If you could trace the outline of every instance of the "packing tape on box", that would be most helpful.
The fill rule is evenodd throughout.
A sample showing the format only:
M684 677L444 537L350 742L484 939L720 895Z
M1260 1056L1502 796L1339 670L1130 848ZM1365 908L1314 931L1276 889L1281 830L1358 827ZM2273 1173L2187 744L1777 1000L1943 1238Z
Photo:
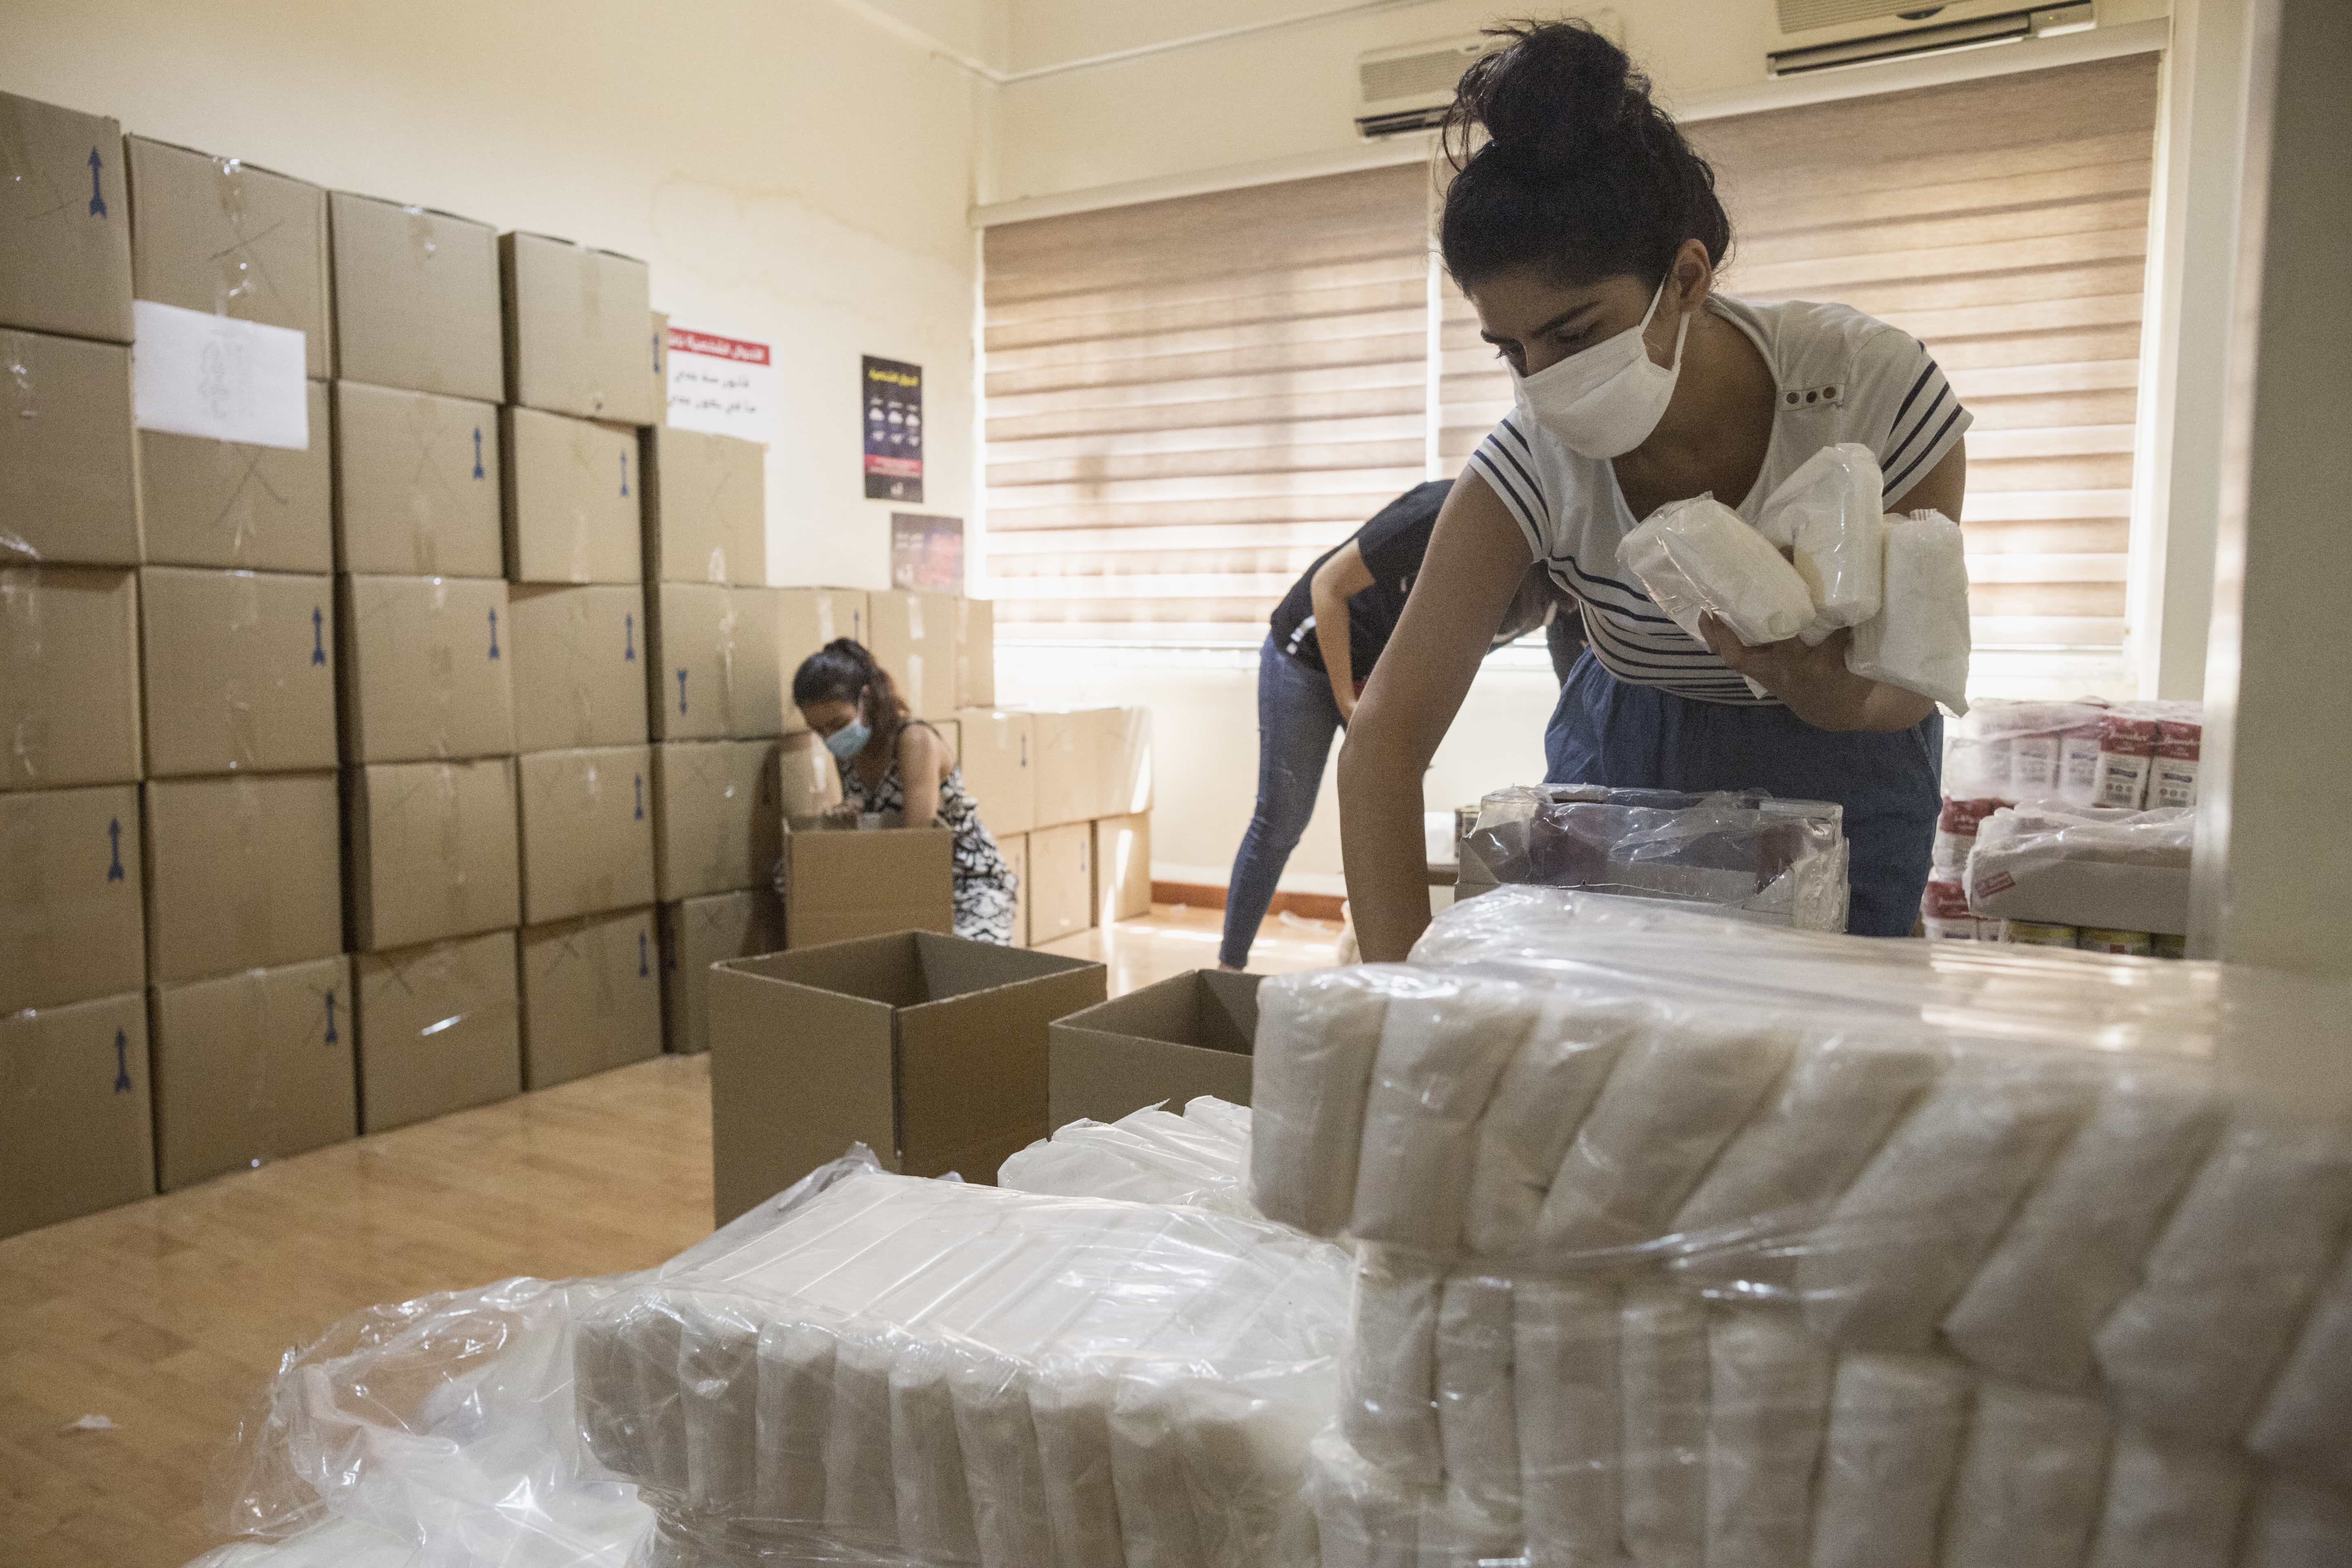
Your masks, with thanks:
M582 582L588 580L588 523L584 511L576 505L572 510L568 545L570 581ZM599 483L595 456L590 441L590 427L583 423L573 423L570 429L569 451L573 466L580 470L588 485Z
M736 711L735 687L735 658L738 618L732 594L728 594L719 625L718 654L719 697L722 731L730 737L739 732L740 727Z
M577 896L587 910L607 910L616 905L616 873L609 864L600 859L583 867L577 884ZM600 814L603 805L604 781L600 768L593 759L588 759L580 779L581 790L578 809L583 817L593 820Z
M563 619L562 667L567 679L566 696L572 719L573 744L585 747L593 743L595 738L593 685L586 672L590 665L593 634L589 623L589 606L583 596L574 595L567 602Z
M462 913L465 902L466 869L461 795L457 787L457 765L443 762L434 765L432 778L437 809L436 813L438 839L438 861L443 871L447 910L454 914Z
M242 1086L238 1102L247 1122L236 1131L245 1147L253 1151L241 1163L250 1166L277 1152L268 1137L274 1124L276 1073L271 1070L272 1016L268 971L254 967L236 977L244 1025L236 1038L224 1044L232 1055L226 1076Z
M247 770L260 766L259 701L254 671L268 671L271 654L264 637L258 580L251 572L229 573L231 589L228 622L229 672L224 683L233 769Z
M408 397L402 423L416 454L415 475L429 481L432 487L446 490L449 484L437 458L438 444L445 431L441 405L432 398L417 395ZM415 575L440 576L436 500L425 484L412 483L407 492L410 524L411 567Z
M24 423L37 419L41 414L31 361L30 345L23 332L0 332L0 369L5 369L8 404L4 415L19 422L16 428L24 429ZM0 524L0 563L38 563L39 552L23 536ZM0 153L6 151L5 136L0 136ZM5 132L8 125L0 121L0 132ZM24 178L22 174L12 174L12 180ZM0 109L5 109L5 100L0 100Z
M38 669L44 653L46 608L39 568L0 569L0 655L5 655L5 668L20 672ZM49 749L48 715L35 700L39 684L32 679L11 680L0 699L14 698L7 710L8 724L6 765L11 777L36 783L42 778Z
M238 849L238 864L233 870L236 890L234 897L238 951L242 953L270 952L274 929L272 880L259 870L272 862L268 824L265 821L261 788L258 780L249 776L229 780Z
M449 593L448 579L437 576L430 579L431 618L434 631L426 651L433 719L429 739L432 754L445 758L451 752L451 711L456 700L455 650L446 622Z
M814 605L820 647L836 639L836 626L831 593L819 592L814 598Z
M583 246L576 251L582 270L582 298L584 335L588 342L601 349L604 332L604 318L605 312L601 262L597 252ZM589 405L601 413L609 398L600 379L587 390ZM603 365L603 356L600 353L592 356L600 371Z
M246 233L247 205L244 165L238 158L211 157L215 197L222 216L236 237L236 243L218 254L219 271L215 280L214 312L227 315L231 302L257 293L268 280L266 272L248 253L249 239Z

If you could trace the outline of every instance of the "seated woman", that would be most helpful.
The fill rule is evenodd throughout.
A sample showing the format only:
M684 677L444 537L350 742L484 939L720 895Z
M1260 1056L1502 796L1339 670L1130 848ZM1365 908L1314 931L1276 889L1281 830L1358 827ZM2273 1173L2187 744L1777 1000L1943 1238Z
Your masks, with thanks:
M818 735L838 762L845 798L835 813L849 821L867 813L902 812L907 827L945 826L954 835L952 869L955 936L1008 945L1013 942L1017 882L968 793L945 740L925 721L912 720L891 679L863 645L840 637L803 661L793 679L792 697L807 726Z

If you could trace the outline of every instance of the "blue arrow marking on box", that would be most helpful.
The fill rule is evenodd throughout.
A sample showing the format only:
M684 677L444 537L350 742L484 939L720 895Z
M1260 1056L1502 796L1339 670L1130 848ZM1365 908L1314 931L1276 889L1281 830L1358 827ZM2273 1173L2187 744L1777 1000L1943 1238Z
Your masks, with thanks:
M625 614L625 661L635 661L634 640L634 614Z
M321 608L314 605L313 613L314 646L310 663L315 666L323 666L327 663L323 649L323 616Z
M646 933L642 931L638 932L640 951L640 963L639 977L647 977L650 972L647 961L647 941Z
M635 775L634 782L635 793L635 820L643 820L645 816L642 775Z
M489 627L490 640L488 658L494 660L500 658L497 637L498 615L494 606L488 611Z
M118 1028L115 1037L114 1045L117 1055L117 1074L112 1087L114 1093L131 1092L132 1086L127 1065L127 1036L124 1030Z
M472 479L478 480L486 478L482 457L482 433L478 426L473 430L474 459L473 463Z
M682 667L677 673L679 691L678 709L681 715L688 711L687 694L688 670Z
M627 453L624 451L620 453L621 481L620 495L625 499L629 494L627 468Z
M88 163L92 175L92 191L89 210L89 216L108 216L108 210L101 193L100 181L103 161L98 148L93 144Z
M337 1043L339 1038L335 1022L336 998L334 992L331 990L325 996L326 1015L326 1027L322 1043L331 1044Z
M110 882L125 880L125 873L120 854L121 827L119 818L111 818L109 825L109 831L110 846L110 860L105 879Z

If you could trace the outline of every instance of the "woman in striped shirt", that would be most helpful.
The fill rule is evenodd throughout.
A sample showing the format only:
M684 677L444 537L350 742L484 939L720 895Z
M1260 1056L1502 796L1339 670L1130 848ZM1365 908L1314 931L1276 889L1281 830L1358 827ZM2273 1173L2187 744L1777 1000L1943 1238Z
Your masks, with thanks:
M1444 258L1514 376L1515 407L1483 444L1446 500L1412 596L1360 704L1339 774L1349 888L1365 959L1401 959L1424 923L1419 780L1467 691L1486 637L1532 557L1580 603L1589 643L1546 732L1549 781L1696 790L1737 788L1840 803L1852 851L1853 931L1907 935L1927 873L1937 802L1942 727L1929 698L1850 673L1843 631L1812 648L1795 641L1750 648L1710 620L1703 644L1680 632L1618 560L1618 543L1663 504L1710 492L1752 522L1765 496L1824 445L1860 442L1880 460L1885 510L1960 511L1969 418L1925 348L1900 330L1834 303L1751 304L1714 291L1731 233L1711 174L1617 47L1579 23L1504 28L1512 41L1465 74L1448 127L1455 167L1440 229Z

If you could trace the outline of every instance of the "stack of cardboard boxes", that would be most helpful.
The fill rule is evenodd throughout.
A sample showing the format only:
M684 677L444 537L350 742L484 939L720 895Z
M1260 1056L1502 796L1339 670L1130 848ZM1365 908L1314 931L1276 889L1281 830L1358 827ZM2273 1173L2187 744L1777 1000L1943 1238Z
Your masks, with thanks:
M986 822L1022 880L1022 906L1014 939L1023 946L1041 945L1150 911L1150 819L1153 788L1148 709L1114 708L1029 711L974 705L961 713L963 775Z

